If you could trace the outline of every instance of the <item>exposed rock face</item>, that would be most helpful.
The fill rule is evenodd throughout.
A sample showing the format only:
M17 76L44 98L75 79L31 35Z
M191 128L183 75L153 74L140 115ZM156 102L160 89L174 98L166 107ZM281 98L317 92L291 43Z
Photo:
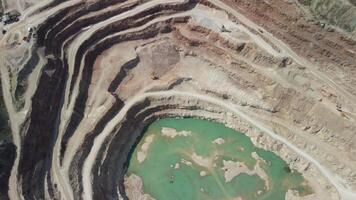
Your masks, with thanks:
M302 172L311 183L315 192L315 199L355 199L356 183L356 69L355 60L356 42L350 38L353 30L349 16L354 16L354 11L335 20L334 24L349 30L349 34L328 30L309 20L302 14L300 5L283 0L264 1L176 0L156 0L152 1L130 0L94 0L90 1L73 0L35 3L23 12L27 18L8 27L8 34L0 36L0 69L3 94L11 125L13 142L16 146L16 156L11 172L6 168L5 176L9 176L9 184L8 197L14 199L127 199L124 180L129 154L140 138L144 127L159 118L171 116L177 117L190 116L219 121L250 136L253 142L260 147L274 151L290 164L291 168ZM28 33L28 26L36 27L35 36L28 43L20 39ZM315 1L303 1L321 14L335 9L322 9ZM133 185L140 186L139 180L135 180ZM289 193L290 198L294 198L295 194ZM14 153L14 146L8 151ZM179 135L190 134L173 132Z
M141 178L136 175L132 174L126 179L125 184L127 195L131 200L153 200L155 199L151 197L147 194L143 194L143 184Z
M348 32L352 33L353 37L356 37L356 1L352 0L299 0L302 4L308 7L314 15L316 15L319 19L326 20L330 24L335 25L347 31ZM325 27L325 23L321 25Z

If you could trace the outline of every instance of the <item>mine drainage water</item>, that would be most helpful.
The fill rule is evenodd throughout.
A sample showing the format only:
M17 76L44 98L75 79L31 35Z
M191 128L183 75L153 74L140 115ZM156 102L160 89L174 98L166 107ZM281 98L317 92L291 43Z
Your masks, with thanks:
M128 170L126 176L135 175L139 176L143 182L143 192L158 200L178 200L211 199L218 200L222 199L277 200L282 200L289 189L297 191L301 197L313 192L300 173L291 170L285 162L274 153L257 148L246 135L226 127L222 124L206 120L190 118L178 119L170 118L156 121L146 128L144 135L131 154Z

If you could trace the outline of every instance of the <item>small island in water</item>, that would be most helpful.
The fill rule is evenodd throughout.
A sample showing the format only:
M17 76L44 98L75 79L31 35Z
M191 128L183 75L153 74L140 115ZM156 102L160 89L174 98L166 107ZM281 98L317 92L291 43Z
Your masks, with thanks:
M311 188L301 174L290 169L285 161L274 153L255 147L247 135L226 127L222 124L206 120L191 118L178 119L169 118L156 121L147 127L141 140L135 147L130 158L128 170L125 179L125 188L127 197L131 200L140 199L176 200L213 199L252 200L283 200L288 190L303 196L313 193Z

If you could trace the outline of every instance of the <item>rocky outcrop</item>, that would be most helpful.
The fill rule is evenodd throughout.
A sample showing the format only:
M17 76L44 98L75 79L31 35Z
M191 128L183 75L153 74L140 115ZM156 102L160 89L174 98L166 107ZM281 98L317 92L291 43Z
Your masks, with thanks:
M324 20L328 23L339 27L350 33L356 38L356 22L355 24L356 16L356 2L352 1L344 0L321 0L323 1L317 0L300 0L299 2L308 7L314 15L318 18ZM325 26L325 24L322 25Z

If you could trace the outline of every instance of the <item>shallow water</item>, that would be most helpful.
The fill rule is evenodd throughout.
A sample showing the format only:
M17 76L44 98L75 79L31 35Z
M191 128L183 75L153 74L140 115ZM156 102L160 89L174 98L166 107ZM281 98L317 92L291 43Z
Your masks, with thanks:
M144 193L148 194L154 198L160 200L219 199L248 199L275 200L284 199L286 193L290 188L298 191L300 195L305 195L312 192L303 177L299 173L290 171L287 165L282 159L272 152L265 151L254 146L249 137L241 133L237 132L218 123L199 119L187 118L185 119L165 119L159 120L151 124L147 129L143 137L137 146L131 157L127 174L128 176L133 173L139 176L143 181L143 187ZM246 172L242 172L227 182L224 176L223 160L243 163L251 173ZM176 129L178 131L190 131L190 136L177 136L173 138L167 137L162 134L162 129L167 127ZM137 156L138 152L142 150L142 146L149 135L155 135L151 145L145 145L147 149L145 160L140 163ZM207 166L196 162L192 156L194 154L211 161L211 165ZM260 168L262 172L268 176L267 180L260 175L252 172L256 167ZM225 142L224 144L217 144L212 142L218 138L222 138ZM250 154L256 152L260 159L257 159ZM179 165L179 169L174 167ZM182 161L183 158L186 162Z

